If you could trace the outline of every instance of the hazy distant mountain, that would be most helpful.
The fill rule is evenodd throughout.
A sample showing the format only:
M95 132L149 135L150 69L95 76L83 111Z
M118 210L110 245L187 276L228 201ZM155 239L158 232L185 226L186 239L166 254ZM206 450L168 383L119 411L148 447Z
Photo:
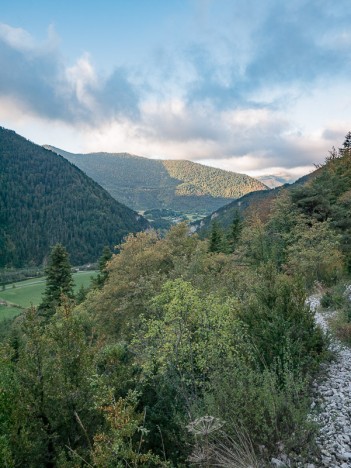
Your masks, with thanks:
M256 178L268 187L270 188L274 188L287 184L293 183L296 179L293 178L287 175L278 175L280 176L274 175L265 175L261 176L257 176Z
M258 190L263 190L267 188L263 183L246 175L222 170L183 160L162 160L150 159L125 153L103 153L73 154L51 146L44 146L54 152L61 155L77 166L102 186L117 200L136 210L161 209L165 208L178 211L193 213L209 213L247 193Z
M100 256L105 245L113 246L121 240L123 236L132 231L139 231L148 227L147 221L135 212L115 200L102 188L79 169L63 158L31 142L11 131L0 127L0 267L9 266L40 265L47 254L51 245L60 242L67 248L73 264L81 264L95 260Z

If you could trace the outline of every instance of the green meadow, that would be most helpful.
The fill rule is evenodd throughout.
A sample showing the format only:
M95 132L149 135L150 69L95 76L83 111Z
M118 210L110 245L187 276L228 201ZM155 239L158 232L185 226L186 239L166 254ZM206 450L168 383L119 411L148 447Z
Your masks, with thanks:
M21 309L29 307L32 305L37 306L41 301L42 295L45 289L45 277L35 278L7 285L6 286L5 290L0 291L0 303L5 300L8 305L0 304L0 321L7 319L12 318L20 313ZM96 271L84 271L82 272L74 273L73 278L75 286L74 290L77 292L82 285L85 287L89 286L91 281L91 277L96 275Z

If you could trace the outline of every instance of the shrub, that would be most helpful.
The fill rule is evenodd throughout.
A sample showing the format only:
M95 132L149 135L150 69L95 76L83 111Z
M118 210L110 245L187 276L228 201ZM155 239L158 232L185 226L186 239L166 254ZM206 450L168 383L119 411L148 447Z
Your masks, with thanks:
M321 306L324 308L333 308L331 307L339 308L344 307L346 303L345 301L347 298L345 294L345 285L340 282L331 288L326 290L324 294L321 299Z
M314 430L314 424L305 420L309 410L309 401L307 397L308 380L290 369L287 363L284 364L284 381L282 385L275 372L267 368L263 371L253 368L242 363L238 363L234 368L228 369L224 374L219 372L212 380L212 388L205 396L205 411L206 411L227 422L224 429L233 440L239 443L238 434L249 434L251 442L256 449L260 446L264 446L267 451L271 453L275 451L277 442L282 442L287 450L294 450L299 453L311 440Z

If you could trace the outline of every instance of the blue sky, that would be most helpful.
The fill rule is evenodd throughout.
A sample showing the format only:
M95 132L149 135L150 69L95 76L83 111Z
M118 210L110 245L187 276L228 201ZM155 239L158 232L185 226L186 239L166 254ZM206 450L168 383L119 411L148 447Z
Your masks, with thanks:
M315 163L323 161L332 145L340 146L346 133L351 129L351 2L347 0L208 0L119 0L83 1L3 0L0 13L0 125L14 130L39 144L48 143L73 152L106 151L125 151L144 156L192 160L219 167L252 174L285 173L297 176L310 171Z

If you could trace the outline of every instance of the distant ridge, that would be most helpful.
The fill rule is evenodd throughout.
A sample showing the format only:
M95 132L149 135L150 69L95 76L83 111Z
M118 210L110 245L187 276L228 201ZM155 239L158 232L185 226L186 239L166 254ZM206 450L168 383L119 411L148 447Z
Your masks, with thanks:
M209 213L233 200L253 191L268 189L263 183L247 175L222 170L185 160L168 160L150 159L125 153L103 153L73 154L52 146L47 145L44 147L64 157L77 166L102 186L117 200L138 211L166 208L182 212Z
M100 256L104 245L114 246L128 233L142 230L148 227L147 221L135 212L115 200L102 188L79 169L64 159L18 135L13 131L0 127L0 267L9 266L20 267L28 265L39 265L43 263L51 245L60 242L64 244L70 254L71 262L76 265L96 260Z
M293 178L283 175L262 175L264 176L260 176L256 177L257 179L270 188L276 188L283 185L293 183L296 179L297 178L291 179Z
M290 190L302 185L312 180L320 174L320 169L318 169L313 172L302 177L292 184L286 184L269 190L252 192L216 210L208 216L199 221L192 223L192 231L206 233L214 220L220 225L225 228L228 228L238 214L242 217L246 216L248 212L255 212L260 218L264 220L269 216L273 203L277 196L285 190Z

